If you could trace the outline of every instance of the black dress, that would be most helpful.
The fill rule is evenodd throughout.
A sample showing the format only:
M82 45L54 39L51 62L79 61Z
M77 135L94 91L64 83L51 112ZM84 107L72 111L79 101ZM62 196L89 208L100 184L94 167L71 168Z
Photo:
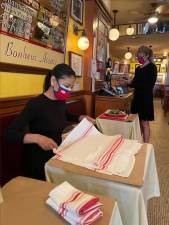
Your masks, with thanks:
M78 122L78 116L67 113L66 108L66 104L64 101L52 100L46 97L46 96L42 94L34 98L29 101L25 108L12 124L10 126L7 131L6 135L6 139L11 142L19 143L23 143L23 138L26 133L41 134L53 139L58 145L61 143L61 135L63 130L67 125L67 121ZM41 146L34 144L25 144L23 154L24 163L24 167L26 171L26 175L33 178L45 180L44 167L45 163L53 156L53 150L45 151L39 147Z
M137 67L135 73L135 75L130 86L133 88L134 88L134 97L132 102L131 111L133 113L138 113L139 115L139 119L142 120L146 121L150 121L154 120L154 116L153 97L153 88L155 84L157 76L157 69L155 65L151 62L144 67Z

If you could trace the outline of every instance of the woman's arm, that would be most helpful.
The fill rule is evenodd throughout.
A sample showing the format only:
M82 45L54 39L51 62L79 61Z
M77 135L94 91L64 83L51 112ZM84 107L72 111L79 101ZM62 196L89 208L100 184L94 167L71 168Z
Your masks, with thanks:
M11 124L8 128L5 135L5 139L10 142L13 142L23 144L33 144L33 143L37 144L44 150L50 150L54 148L57 148L57 144L51 139L45 136L38 134L32 134L27 131L26 128L31 120L36 119L36 116L38 116L39 110L39 106L38 102L35 102L31 100L26 106L24 109Z
M156 81L157 75L157 69L155 65L152 67L151 67L146 71L145 72L146 74L142 77L139 79L137 79L136 74L132 81L130 87L132 87L138 89L144 89L142 90L152 89Z

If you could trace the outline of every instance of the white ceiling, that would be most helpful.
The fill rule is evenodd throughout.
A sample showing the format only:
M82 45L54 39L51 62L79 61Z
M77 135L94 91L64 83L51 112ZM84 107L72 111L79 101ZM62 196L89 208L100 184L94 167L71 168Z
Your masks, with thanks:
M120 37L117 41L113 42L111 40L110 45L110 49L111 55L121 59L122 58L124 58L124 55L127 50L127 47L130 47L131 49L132 54L134 55L139 46L144 45L150 46L151 45L154 52L154 54L162 54L166 51L169 52L169 34L154 34L152 35L142 36L134 38L130 37L131 36Z
M126 24L136 22L142 22L146 20L146 16L152 12L154 11L154 10L151 5L151 3L157 3L159 7L159 5L169 6L169 0L103 0L103 2L112 16L113 18L112 10L118 10L118 12L116 18L116 23L119 24ZM167 6L165 9L163 6L164 14L169 12L167 9Z
M163 13L168 20L169 20L169 14L164 14L169 12L165 10L168 9L169 11L169 0L103 0L103 2L107 8L110 13L112 14L112 10L116 9L119 10L119 11L116 18L116 24L124 24L141 22L146 21L146 17L149 13L153 11L151 4L152 3L164 4L165 8L166 7L164 12ZM125 53L127 49L127 47L130 47L133 54L135 54L137 48L142 45L152 45L152 48L155 54L163 54L164 50L169 52L169 34L154 34L152 35L148 35L134 38L129 36L121 37L116 41L114 42L110 41L110 49L111 55L112 55L119 58L123 58Z

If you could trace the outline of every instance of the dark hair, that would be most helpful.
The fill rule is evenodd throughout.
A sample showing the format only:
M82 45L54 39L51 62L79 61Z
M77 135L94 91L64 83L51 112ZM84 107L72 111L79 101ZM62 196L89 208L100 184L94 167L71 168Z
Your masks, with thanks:
M48 74L46 76L43 87L43 91L47 91L50 86L51 76L54 76L56 79L57 80L61 79L65 77L69 77L74 76L75 78L75 72L69 65L62 63L63 64L59 64L54 67L53 70L49 70Z

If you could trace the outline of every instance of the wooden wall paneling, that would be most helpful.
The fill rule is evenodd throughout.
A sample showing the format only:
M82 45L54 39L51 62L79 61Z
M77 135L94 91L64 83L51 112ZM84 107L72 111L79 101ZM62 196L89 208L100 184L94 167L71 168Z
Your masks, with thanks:
M96 96L95 101L95 117L97 117L101 114L103 113L108 109L115 109L126 110L130 110L132 98L133 98L133 96L132 92L121 97L102 96Z
M93 23L96 16L97 6L95 2L96 1L91 0L85 2L85 29L87 33L87 36L89 40L90 45L88 49L85 51L84 58L84 74L83 78L84 88L85 91L91 91L91 62L93 54L93 44L94 38L93 27Z

